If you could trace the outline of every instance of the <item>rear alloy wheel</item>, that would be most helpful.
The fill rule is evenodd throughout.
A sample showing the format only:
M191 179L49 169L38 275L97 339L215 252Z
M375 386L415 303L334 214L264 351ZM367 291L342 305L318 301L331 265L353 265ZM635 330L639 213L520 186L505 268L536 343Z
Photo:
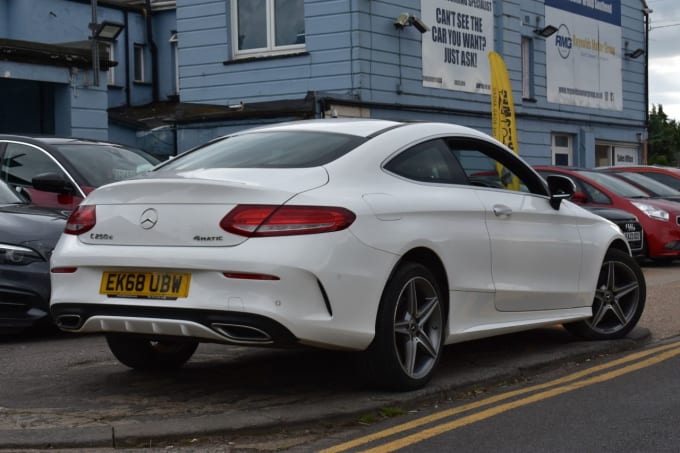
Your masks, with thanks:
M637 261L625 252L617 249L610 249L606 254L599 275L593 306L593 317L586 320L573 323L565 324L565 328L575 334L589 339L604 340L620 338L629 333L635 326L639 320L644 308L646 296L646 286L644 276Z
M429 270L420 264L408 263L399 268L388 282L382 298L379 310L374 341L367 352L367 365L372 378L377 385L395 390L411 390L423 387L430 379L441 357L443 343L444 321L441 292L435 278Z
M139 370L163 370L179 368L191 358L198 346L198 341L186 341L166 340L154 341L144 338L121 334L107 334L106 339L110 350L121 363L131 368Z

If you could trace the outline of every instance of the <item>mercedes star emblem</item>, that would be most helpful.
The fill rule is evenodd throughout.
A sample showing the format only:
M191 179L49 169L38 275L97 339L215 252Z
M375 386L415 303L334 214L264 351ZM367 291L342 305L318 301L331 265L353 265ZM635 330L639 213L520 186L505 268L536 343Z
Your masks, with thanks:
M141 215L140 220L140 224L142 228L147 230L153 228L156 224L158 220L158 215L157 211L153 208L147 208Z

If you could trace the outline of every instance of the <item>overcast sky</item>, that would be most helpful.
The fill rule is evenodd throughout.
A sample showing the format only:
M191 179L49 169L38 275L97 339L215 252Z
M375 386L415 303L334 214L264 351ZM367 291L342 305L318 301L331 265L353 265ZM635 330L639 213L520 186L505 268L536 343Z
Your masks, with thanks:
M680 0L647 0L648 5L653 11L650 16L651 31L649 37L649 103L656 105L663 104L663 109L669 118L680 121Z

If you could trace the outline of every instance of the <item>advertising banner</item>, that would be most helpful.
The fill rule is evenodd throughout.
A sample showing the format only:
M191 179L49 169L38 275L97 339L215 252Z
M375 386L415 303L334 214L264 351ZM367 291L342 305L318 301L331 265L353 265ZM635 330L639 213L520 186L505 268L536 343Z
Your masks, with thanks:
M423 86L443 89L490 94L490 69L487 54L493 50L494 31L493 8L493 0L421 0L421 18L431 29L422 36Z
M547 97L549 102L568 105L611 110L623 110L621 60L621 7L620 0L545 0L545 23L558 27L558 32L546 39L547 87Z
M488 56L491 70L491 97L492 129L493 136L498 140L518 154L518 140L516 127L516 123L512 90L506 66L501 56L498 53L491 51ZM519 191L519 180L500 164L497 164L497 169L501 181L506 188Z

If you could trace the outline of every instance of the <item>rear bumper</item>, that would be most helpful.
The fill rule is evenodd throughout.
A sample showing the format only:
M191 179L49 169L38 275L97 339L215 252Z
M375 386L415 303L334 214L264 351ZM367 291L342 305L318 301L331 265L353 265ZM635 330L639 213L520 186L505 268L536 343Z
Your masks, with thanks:
M297 340L291 332L279 323L263 316L237 312L156 307L148 307L117 305L87 304L57 304L52 309L52 314L58 327L66 331L85 333L110 331L156 337L189 337L208 342L247 345L276 345L283 346L295 344Z
M76 237L63 236L53 254L52 267L77 267L73 273L52 273L51 312L61 329L75 332L116 332L163 336L179 335L212 342L250 344L286 344L292 342L324 348L355 350L365 349L373 339L378 305L386 281L398 256L365 246L350 233L345 231L325 235L249 240L235 247L178 247L94 246L81 244ZM188 296L174 299L112 297L99 293L103 271L119 269L135 271L165 271L190 273ZM224 272L275 275L278 280L255 280L226 277Z

